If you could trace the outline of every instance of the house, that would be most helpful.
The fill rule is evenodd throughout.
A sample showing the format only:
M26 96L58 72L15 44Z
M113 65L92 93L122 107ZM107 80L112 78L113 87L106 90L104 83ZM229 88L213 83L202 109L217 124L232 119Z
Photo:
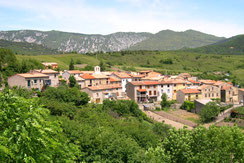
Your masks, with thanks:
M239 89L238 92L238 100L241 105L242 103L244 107L244 89L242 88L243 89Z
M214 85L202 85L199 87L198 88L201 92L202 98L205 99L214 99L218 98L219 100L221 97L221 93L220 95L221 90L220 88Z
M121 84L119 85L123 84L120 82L123 82L119 79L115 77L111 77L109 78L110 84Z
M65 70L62 75L62 78L66 80L68 80L71 75L75 76L73 77L78 77L83 74L83 72L79 70Z
M59 84L59 72L57 71L55 71L51 69L47 69L43 70L41 69L39 70L33 70L33 72L40 73L47 75L48 75L51 82L51 83L48 84L53 87L57 87Z
M201 92L197 89L184 89L177 91L177 95L176 99L177 103L181 103L181 104L185 102L183 101L193 101L197 99L201 99Z
M146 77L144 76L146 75L142 75L138 74L140 75L132 75L131 78L132 76L132 81L142 81L142 78Z
M212 80L202 80L204 79L200 80L199 79L200 85L213 85L217 82L216 81Z
M156 81L131 81L133 82L129 82L126 86L126 93L128 97L132 100L136 101L137 103L141 103L149 101L153 102L160 101L161 99L161 83Z
M197 80L188 79L188 80L191 84L193 86L200 86L200 82L196 81Z
M139 71L139 75L143 75L146 76L151 72L153 71L151 70L142 70L144 71Z
M182 73L177 76L184 78L182 79L185 79L191 78L191 75L188 73Z
M163 94L164 92L167 96L169 100L172 100L173 96L173 93L174 89L173 91L174 85L172 82L168 81L169 82L163 81L159 83L161 83L161 91L160 98Z
M114 85L103 85L87 87L82 89L82 91L87 93L91 98L91 102L100 103L102 103L104 99L116 100L117 99L122 99L124 98L122 94L122 86L117 84L112 84Z
M49 76L41 73L37 73L33 72L34 73L28 73L16 74L12 76L8 77L8 84L11 88L12 87L16 86L29 89L35 89L42 90L45 85L49 85L51 83L51 79L50 81Z
M54 62L43 62L42 64L45 68L46 69L54 69L58 68L58 64Z
M193 109L194 113L200 113L201 109L208 103L213 101L209 99L196 99L197 100L194 100L195 108L194 111Z
M221 89L221 102L230 103L237 103L238 101L238 88L237 88L233 86L229 85L230 86L222 86Z
M177 92L178 91L182 89L184 89L188 86L186 84L187 82L183 80L177 79L173 80L164 80L167 82L171 82L173 85L173 98L171 99L176 100Z
M88 74L84 74L80 76L83 80L84 78L85 85L84 83L84 87L96 86L101 85L106 85L110 84L110 81L108 76L101 74L96 74L92 75Z
M127 83L132 81L132 79L131 75L127 74L129 73L121 72L115 72L113 73L112 73L111 77L115 77L121 80L122 87L122 91L125 92L126 92L126 85Z

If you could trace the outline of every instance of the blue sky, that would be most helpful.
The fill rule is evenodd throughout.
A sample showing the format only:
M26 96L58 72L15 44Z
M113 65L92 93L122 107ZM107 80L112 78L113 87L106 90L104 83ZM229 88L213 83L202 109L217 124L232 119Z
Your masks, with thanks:
M17 30L21 29L50 30L55 30L91 34L108 34L119 31L126 32L147 32L156 33L161 30L168 29L179 31L183 31L188 29L192 29L219 36L230 37L239 34L244 34L244 0L0 0L0 30Z

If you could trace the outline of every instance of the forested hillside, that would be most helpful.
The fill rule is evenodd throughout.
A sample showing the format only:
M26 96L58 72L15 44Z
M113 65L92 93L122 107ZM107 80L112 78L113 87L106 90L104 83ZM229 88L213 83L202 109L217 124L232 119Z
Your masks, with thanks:
M13 42L5 40L0 40L0 48L10 49L11 50L16 54L27 54L32 55L53 54L62 53L57 50L51 49L44 46L33 43L23 42Z
M244 55L244 35L240 35L218 42L214 44L201 47L193 49L187 49L183 51L185 51L209 54L228 54Z

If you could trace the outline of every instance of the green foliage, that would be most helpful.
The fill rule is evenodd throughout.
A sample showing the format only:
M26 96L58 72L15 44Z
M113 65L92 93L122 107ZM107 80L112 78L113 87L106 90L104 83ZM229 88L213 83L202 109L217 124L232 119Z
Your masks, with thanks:
M101 71L105 71L106 67L106 66L103 61L100 61L99 65L101 70Z
M74 70L74 61L72 57L69 65L69 70Z
M193 109L195 109L195 105L194 102L188 101L184 101L184 102L181 107L181 109L184 109L188 111L189 112Z
M53 162L60 161L62 162L74 160L74 147L69 146L66 139L62 134L62 130L58 124L58 123L47 121L48 115L48 110L41 107L35 102L33 100L29 100L19 97L13 96L12 92L6 93L4 94L0 93L0 99L1 103L0 108L0 155L1 155L0 160L2 162Z
M201 121L207 123L205 122L209 122L215 119L215 118L220 112L220 107L214 102L210 102L206 104L201 110L199 114L200 115L200 119Z
M148 119L146 115L139 109L138 104L131 100L120 100L114 101L108 100L104 100L103 103L103 108L106 110L111 110L116 112L121 116L126 116L130 115L140 118L138 119L142 119L147 120Z
M209 54L207 53L216 54L232 54L243 55L244 53L244 35L237 35L239 36L235 36L229 39L227 39L225 40L212 45L208 45L206 46L193 49L187 49L186 51L202 53Z
M69 85L72 89L77 83L75 77L72 75L69 77Z
M34 55L38 55L45 54L45 55L50 54L57 54L58 52L59 51L55 49L51 49L46 47L42 45L34 44L36 43L20 42L13 42L5 40L0 40L0 47L3 48L10 49L16 54Z
M177 130L174 129L169 131L169 136L165 138L163 142L163 146L165 151L164 154L170 155L171 162L243 162L244 156L244 137L242 131L237 127L232 127L226 126L220 127L212 126L208 129L202 126L192 130L183 129Z
M168 58L163 60L161 59L159 62L162 64L173 64L173 63L172 59Z
M70 88L63 86L61 86L57 88L52 87L48 87L43 93L42 91L41 97L49 100L56 100L60 102L71 103L73 103L75 106L86 105L90 99L87 94L88 93L82 92L77 88L76 87Z
M81 64L82 63L80 59L77 59L76 62L76 64Z

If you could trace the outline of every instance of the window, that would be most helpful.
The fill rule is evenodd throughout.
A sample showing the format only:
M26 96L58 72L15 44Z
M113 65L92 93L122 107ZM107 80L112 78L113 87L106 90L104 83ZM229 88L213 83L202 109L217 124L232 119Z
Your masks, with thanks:
M29 80L26 82L28 83L28 87L32 86L31 85L31 81Z
M213 86L212 89L213 90L214 90Z
M176 86L176 84L173 85Z
M98 95L100 94L96 93L97 96L100 96Z
M57 75L55 73L54 75L55 79Z
M170 89L166 90L169 92L167 93L170 93Z
M152 95L152 93L153 92L149 91L149 95Z
M158 94L156 92L156 91L154 91L154 95Z
M167 86L170 87L169 83Z
M210 94L209 92L209 96L210 98Z
M149 89L150 87L148 84L147 88Z
M231 91L229 91L229 94L231 94Z
M214 97L214 93L212 93L212 97Z
M207 94L205 94L205 97L207 97Z
M198 99L198 94L196 94L196 99Z
M140 84L139 88L142 89L142 86Z
M35 78L34 83L35 84L37 84L37 80Z
M156 88L156 85L154 85L153 88Z
M185 84L182 85L185 86Z
M217 92L216 95L217 96L219 96Z

